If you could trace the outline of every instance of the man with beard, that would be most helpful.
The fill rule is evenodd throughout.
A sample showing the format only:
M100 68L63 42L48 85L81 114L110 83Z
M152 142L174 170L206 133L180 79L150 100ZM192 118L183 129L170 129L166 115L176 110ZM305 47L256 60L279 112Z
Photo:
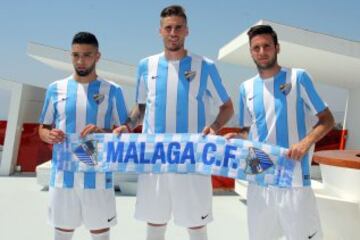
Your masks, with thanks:
M259 141L281 146L290 149L285 160L285 169L279 167L276 171L279 187L249 184L247 196L249 233L251 240L277 239L283 235L288 239L322 239L322 232L314 194L311 188L310 169L314 143L322 138L334 126L334 119L328 107L322 100L313 86L311 78L304 69L290 69L279 66L277 58L280 48L275 31L268 25L258 25L251 28L248 32L251 55L257 67L259 74L241 84L240 89L239 112L239 124L244 131L248 131L249 140ZM283 188L285 181L289 176L292 180L291 188ZM314 114L318 120L315 125L310 125ZM239 136L234 133L226 136L229 138ZM291 170L289 175L287 167Z
M130 116L131 122L136 123L144 116L142 132L150 134L163 133L191 133L214 134L228 121L233 114L233 108L231 100L226 91L213 61L189 52L184 47L185 39L188 35L187 19L183 7L176 5L164 8L160 15L160 34L163 39L164 52L141 60L138 67L138 79L136 97L137 107ZM207 240L206 224L212 221L212 189L210 176L206 176L191 174L172 174L140 174L138 180L137 199L135 217L148 223L147 234L147 240L164 240L166 227L172 212L174 219L174 223L187 228L191 240ZM209 121L206 117L205 109L210 97L219 109L218 114L214 122L206 126Z
M67 134L76 133L83 137L91 133L97 133L110 132L114 126L118 127L126 121L127 111L121 88L115 84L99 78L96 73L96 65L100 57L97 38L92 34L87 32L79 32L73 38L71 51L74 74L65 79L57 81L49 85L40 119L39 134L42 140L50 144L55 144L63 142ZM83 223L90 231L93 240L106 240L110 238L109 228L117 223L112 172L103 173L89 172L77 173L57 170L56 164L53 160L51 169L50 186L49 222L55 229L55 240L71 240L75 228Z

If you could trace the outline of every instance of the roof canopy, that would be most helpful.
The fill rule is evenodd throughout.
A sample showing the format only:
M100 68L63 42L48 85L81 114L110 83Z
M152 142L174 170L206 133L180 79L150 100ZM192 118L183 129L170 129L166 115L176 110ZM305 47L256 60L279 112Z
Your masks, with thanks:
M256 24L268 24L272 26L278 35L280 46L280 52L278 59L280 65L284 66L302 68L306 69L313 77L315 81L319 81L328 84L351 89L360 87L360 42L351 41L319 33L312 32L307 30L283 25L268 21L261 20ZM249 52L249 46L248 42L247 29L237 37L221 48L218 56L219 60L234 64L238 64L250 67L255 67Z
M37 43L29 43L28 46L27 52L29 56L45 64L55 68L69 72L73 72L73 68L70 56L70 52L66 50L52 47ZM118 83L122 85L133 86L136 84L135 78L136 67L132 65L116 62L104 59L100 59L100 60L97 66L97 73L102 77L107 79Z

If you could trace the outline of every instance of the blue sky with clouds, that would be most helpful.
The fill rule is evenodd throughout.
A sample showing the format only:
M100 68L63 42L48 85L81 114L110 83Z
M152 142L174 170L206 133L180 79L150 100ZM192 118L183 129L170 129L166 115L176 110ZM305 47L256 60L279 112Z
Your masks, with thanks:
M359 14L360 2L355 0L343 1L315 0L291 1L287 0L261 1L226 0L220 1L185 0L181 1L126 1L64 0L60 1L44 0L29 1L13 0L2 0L0 4L0 78L22 82L31 82L35 85L45 85L59 78L66 76L66 73L52 69L26 56L26 48L29 41L37 42L60 48L69 49L72 36L77 32L85 30L95 33L99 39L102 56L108 59L125 62L135 65L142 57L162 51L162 43L158 33L159 19L159 14L162 8L170 4L182 4L186 9L189 21L190 34L186 43L186 47L196 53L216 59L219 49L251 25L261 19L265 19L288 25L328 34L360 42ZM244 69L240 67L220 64L220 71L223 77L230 81L240 82L253 74L254 70ZM0 99L5 97L0 90Z

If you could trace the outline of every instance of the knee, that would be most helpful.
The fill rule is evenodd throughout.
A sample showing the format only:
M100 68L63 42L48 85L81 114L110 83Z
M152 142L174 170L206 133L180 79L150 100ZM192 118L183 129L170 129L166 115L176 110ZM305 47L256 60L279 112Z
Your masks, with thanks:
M161 224L148 223L149 226L154 227L162 227L167 225L167 223Z
M203 225L201 226L189 227L189 229L196 230L201 229L205 227L205 225Z
M67 229L59 228L55 228L54 237L55 240L71 240L73 236L74 230L75 229Z
M106 228L102 229L90 230L91 234L91 236L92 240L109 240L110 238L110 233L109 228Z
M73 232L74 230L75 229L70 229L60 228L56 227L55 229L58 231L65 232Z
M105 228L101 229L91 230L89 231L93 234L99 234L104 233L109 231L109 228Z

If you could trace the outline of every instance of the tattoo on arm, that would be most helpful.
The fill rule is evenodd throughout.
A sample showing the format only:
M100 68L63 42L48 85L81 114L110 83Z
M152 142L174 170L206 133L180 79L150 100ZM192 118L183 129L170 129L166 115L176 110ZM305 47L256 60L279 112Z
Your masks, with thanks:
M145 110L145 104L138 104L132 109L127 119L126 124L132 129L136 127L137 125L142 124L144 116Z

